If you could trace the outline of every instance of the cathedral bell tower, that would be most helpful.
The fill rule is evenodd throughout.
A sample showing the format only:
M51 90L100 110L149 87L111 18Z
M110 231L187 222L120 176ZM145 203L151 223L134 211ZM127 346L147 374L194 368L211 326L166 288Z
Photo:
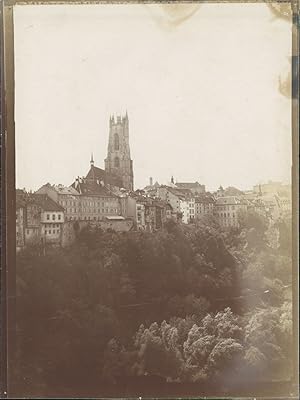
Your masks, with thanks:
M105 170L106 172L117 176L121 178L123 187L129 190L133 190L133 163L130 157L129 134L129 122L127 112L125 116L116 116L118 117L111 116L109 123L109 137L107 157L105 160Z

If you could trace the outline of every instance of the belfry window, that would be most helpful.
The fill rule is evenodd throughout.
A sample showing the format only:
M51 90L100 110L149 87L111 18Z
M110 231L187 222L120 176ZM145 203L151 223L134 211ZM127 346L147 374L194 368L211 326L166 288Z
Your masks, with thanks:
M117 133L115 133L114 136L114 148L115 150L119 150L119 137Z
M116 157L114 161L114 164L115 168L119 168L120 164L120 161L118 157Z

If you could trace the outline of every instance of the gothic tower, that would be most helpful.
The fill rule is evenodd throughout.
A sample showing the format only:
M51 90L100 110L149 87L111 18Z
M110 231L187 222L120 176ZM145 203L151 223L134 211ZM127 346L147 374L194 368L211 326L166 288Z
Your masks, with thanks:
M129 134L129 122L127 112L125 116L110 117L109 126L109 137L107 158L105 160L105 171L108 173L119 176L122 180L123 187L130 190L133 190L133 163L130 157Z

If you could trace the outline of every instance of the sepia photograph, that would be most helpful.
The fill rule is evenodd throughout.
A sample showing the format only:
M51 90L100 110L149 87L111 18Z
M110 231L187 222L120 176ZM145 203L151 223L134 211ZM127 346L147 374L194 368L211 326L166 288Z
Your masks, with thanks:
M15 2L4 4L4 18L7 155L7 220L11 225L7 239L7 389L7 398L118 398L239 397L298 398L298 286L297 169L298 157L295 106L297 99L298 77L295 71L298 12L294 2L91 2Z

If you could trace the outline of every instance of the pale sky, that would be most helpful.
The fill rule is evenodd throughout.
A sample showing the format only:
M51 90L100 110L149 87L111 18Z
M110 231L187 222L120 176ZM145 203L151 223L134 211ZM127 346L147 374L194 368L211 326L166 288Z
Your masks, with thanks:
M291 52L291 23L274 17L266 4L190 4L181 9L176 6L144 5L65 5L39 6L27 5L14 7L15 41L15 52L16 181L17 187L35 190L47 182L70 185L76 176L84 176L88 171L91 152L93 152L96 165L103 168L107 150L109 114L128 111L130 143L134 169L135 189L148 185L150 175L161 183L168 183L172 174L177 181L199 181L212 191L220 185L247 189L260 182L275 180L289 181L291 170L291 101L278 91L278 80L288 72ZM187 12L187 17L177 21L177 12Z

